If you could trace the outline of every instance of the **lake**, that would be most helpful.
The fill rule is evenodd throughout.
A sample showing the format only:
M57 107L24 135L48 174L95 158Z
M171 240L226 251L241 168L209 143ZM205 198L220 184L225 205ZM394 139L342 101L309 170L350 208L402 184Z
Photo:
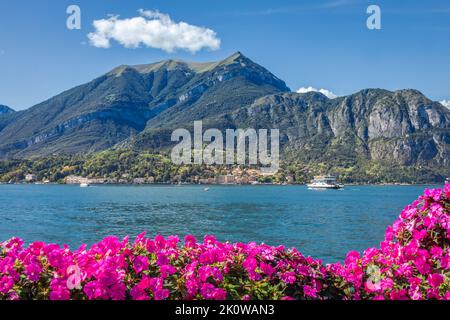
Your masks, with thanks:
M427 186L349 186L342 190L310 190L304 186L224 186L212 185L207 193L204 186L187 185L179 186L152 185L148 186L129 186L115 185L84 188L66 185L0 185L0 242L17 235L28 243L33 241L66 244L76 248L83 243L93 244L108 235L125 236L134 236L146 230L148 235L178 235L182 238L189 233L201 239L207 234L214 234L220 241L247 242L252 241L274 245L296 246L303 254L323 259L327 263L343 260L349 250L361 251L372 246L378 246L388 225L392 224L402 209L420 195Z

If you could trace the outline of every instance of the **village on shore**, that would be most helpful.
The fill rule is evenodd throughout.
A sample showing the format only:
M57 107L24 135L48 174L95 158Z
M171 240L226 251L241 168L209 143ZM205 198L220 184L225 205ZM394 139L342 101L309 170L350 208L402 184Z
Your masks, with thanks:
M93 178L71 175L65 178L63 183L46 180L39 181L36 175L32 174L26 174L24 180L19 182L11 182L8 184L37 184L35 185L52 184L81 185L134 185L183 184L190 185L194 184L203 185L303 185L306 183L296 181L295 176L289 175L282 177L264 174L260 170L248 170L243 174L232 173L228 174L218 175L214 177L205 178L198 176L193 177L188 181L156 181L154 177L143 178L132 178L127 174L123 174L120 179L110 178ZM389 183L346 183L346 185L378 185L383 186L396 185L398 186L415 185L410 183L394 182ZM448 184L449 179L445 179Z
M211 177L192 176L188 181L181 181L181 177L176 177L171 181L158 181L153 177L131 177L128 173L122 174L120 178L108 178L86 177L74 175L70 175L64 178L64 184L71 185L78 185L85 184L92 185L115 184L132 184L136 185L157 184L200 184L211 185L215 184L222 185L244 185L248 184L252 185L261 184L294 184L296 183L294 175L289 175L281 177L277 175L268 174L264 173L260 170L254 169L243 170L236 168L226 174L222 174ZM45 180L39 182L37 175L33 174L26 174L23 181L20 183L48 184L53 183L53 181Z

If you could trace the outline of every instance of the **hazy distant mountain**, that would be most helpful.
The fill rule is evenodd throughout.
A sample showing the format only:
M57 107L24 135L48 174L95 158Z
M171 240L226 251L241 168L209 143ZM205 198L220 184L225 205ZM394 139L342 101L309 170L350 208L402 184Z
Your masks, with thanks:
M394 92L378 89L367 89L349 96L330 99L320 93L312 92L302 94L290 92L284 82L265 69L238 52L223 61L208 63L193 63L171 60L145 65L131 66L120 66L108 73L88 83L72 89L18 114L2 128L0 121L0 157L23 157L56 153L80 153L93 152L112 147L130 147L137 150L165 148L170 145L170 134L174 128L191 128L194 120L203 120L205 127L228 128L280 128L283 158L292 161L313 162L354 163L367 160L380 160L399 165L417 165L425 164L449 169L450 149L450 111L438 103L430 100L417 90L403 90Z

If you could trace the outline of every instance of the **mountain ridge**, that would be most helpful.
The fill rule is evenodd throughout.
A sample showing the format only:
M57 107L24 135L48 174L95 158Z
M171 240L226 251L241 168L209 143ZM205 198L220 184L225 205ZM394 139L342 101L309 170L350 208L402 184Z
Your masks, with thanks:
M202 97L206 100L210 89L220 92L222 87L234 83L237 87L237 98L252 101L257 97L280 91L289 91L284 82L277 78L264 68L252 62L239 53L216 63L214 69L200 73L187 73L179 68L158 68L142 73L129 66L117 68L89 82L65 91L21 113L15 121L4 126L0 131L0 157L20 157L37 154L43 155L58 152L66 153L99 151L109 147L143 130L146 126L148 120L174 106L182 108L187 105L195 105L196 100ZM218 102L222 106L232 108L231 104L240 105L234 101L226 101L225 97L221 97ZM104 136L102 127L113 128L109 135ZM248 63L247 69L240 67L243 60ZM170 63L170 59L163 63ZM65 138L70 135L70 139Z
M244 117L240 119L240 124L269 126L281 123L274 112L266 112L268 106L277 108L285 107L283 117L289 119L297 119L298 123L284 127L285 138L300 150L304 150L312 147L309 139L322 137L322 143L317 143L317 147L324 148L324 141L328 144L323 152L331 152L333 144L339 144L341 140L346 139L354 135L354 147L348 155L375 160L394 160L406 165L418 162L425 162L433 159L440 164L447 166L450 154L449 145L450 114L439 103L431 101L417 90L405 90L391 91L376 89L366 89L351 95L335 99L329 99L319 93L308 93L304 94L292 93L282 95L288 100L282 102L275 99L281 95L275 95L261 98L254 103L247 112L251 114L250 123ZM390 158L390 154L382 152L380 144L385 146L397 139L401 139L403 143L399 146L395 145L388 149L396 154L395 159ZM408 154L410 148L416 148L422 152ZM299 112L295 108L288 110L290 105L294 107L300 106L304 108ZM318 94L322 97L322 104L316 105ZM352 146L344 143L341 148L346 151ZM292 132L293 128L308 128L302 131ZM414 141L413 137L421 134L420 142ZM295 152L296 158L301 157L301 152ZM313 160L321 160L319 151L318 156ZM329 154L324 158L332 158L333 154ZM398 150L404 147L408 150Z
M450 113L438 103L430 100L417 90L409 89L390 91L383 89L364 89L352 95L330 99L318 92L301 93L289 92L272 94L256 99L251 105L242 107L231 113L203 119L204 131L208 128L245 128L266 129L275 128L280 130L280 143L285 157L291 161L318 162L322 161L335 162L350 160L356 162L361 159L367 161L375 160L392 161L402 165L409 165L431 163L438 166L449 167L450 151ZM178 126L171 128L167 125L160 128L148 128L121 146L136 149L148 149L164 147L170 147L170 132ZM192 131L192 124L188 122L186 128Z
M140 73L149 73L164 68L167 70L174 70L178 68L184 68L188 69L197 73L201 73L206 72L222 64L227 64L231 63L240 59L249 59L242 54L239 50L224 60L207 62L198 62L186 61L178 59L166 59L156 62L148 64L128 65L121 65L115 68L106 74L111 74L115 75L120 74L124 70L128 68L134 69Z
M292 92L283 81L239 52L217 62L189 62L170 59L148 64L119 66L89 82L65 91L27 110L0 116L0 158L21 158L38 157L56 154L88 154L112 148L130 148L134 150L163 150L171 146L170 135L173 130L180 127L190 129L195 120L203 120L204 128L279 128L283 159L292 162L300 161L307 163L326 162L350 165L364 161L385 161L406 166L431 165L448 171L450 155L450 111L440 104L429 99L418 90L408 89L393 91L378 88L364 89L350 95L330 99L318 92L298 93Z
M13 113L16 111L11 108L5 105L0 104L0 115L4 114L8 114Z

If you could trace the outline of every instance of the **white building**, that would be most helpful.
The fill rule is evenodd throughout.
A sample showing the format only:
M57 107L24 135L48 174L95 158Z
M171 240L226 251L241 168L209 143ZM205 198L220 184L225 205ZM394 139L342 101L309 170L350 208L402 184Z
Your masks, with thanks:
M28 174L26 175L25 176L25 181L28 182L32 182L37 180L37 179L36 175L32 174Z

